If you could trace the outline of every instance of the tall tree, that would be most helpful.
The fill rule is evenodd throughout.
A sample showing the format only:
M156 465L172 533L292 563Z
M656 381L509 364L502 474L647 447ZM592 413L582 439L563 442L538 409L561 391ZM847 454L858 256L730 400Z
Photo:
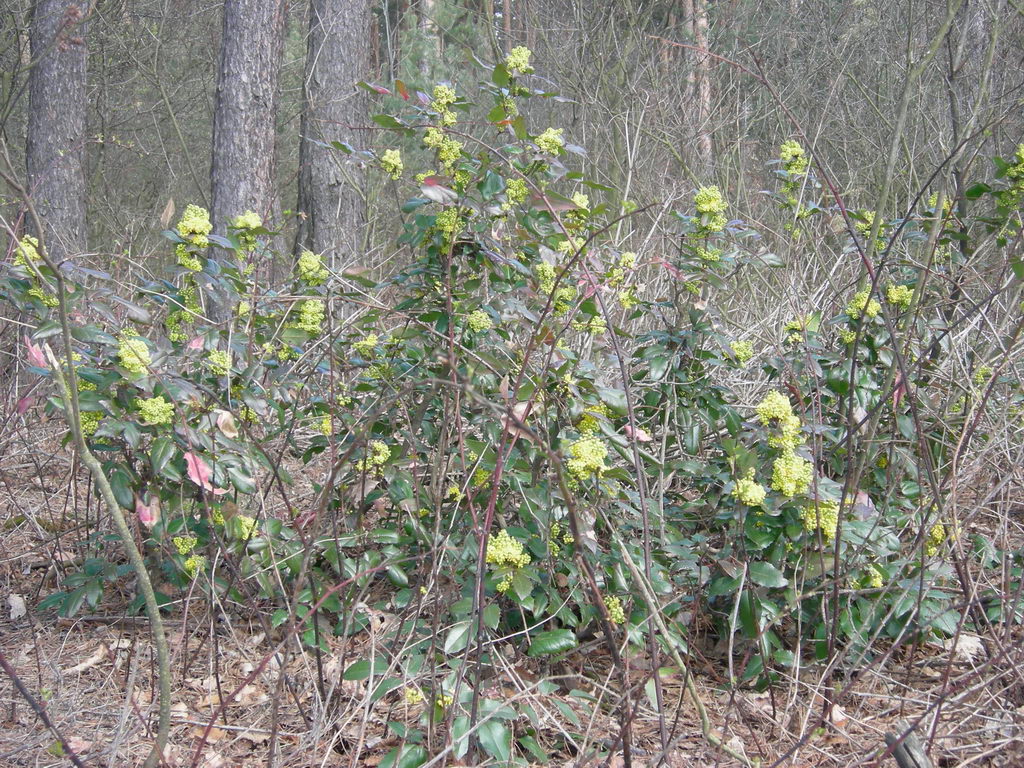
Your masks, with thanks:
M369 75L371 9L368 0L312 0L304 92L300 170L299 210L307 214L298 234L298 247L311 249L324 256L329 263L336 264L339 258L359 251L362 247L366 221L366 203L362 188L362 173L354 163L346 163L344 154L328 146L332 140L358 144L357 126L365 124L368 105L367 94L355 84Z
M51 255L59 261L86 250L86 224L84 159L87 102L86 91L87 53L86 40L88 4L60 0L36 0L33 6L30 29L30 44L33 61L29 76L29 113L27 133L26 162L30 195L44 230L43 235Z
M214 117L211 178L212 188L212 218L215 230L222 231L228 221L250 209L267 219L272 211L274 179L276 97L285 23L285 0L224 0L222 44L217 79L216 102Z

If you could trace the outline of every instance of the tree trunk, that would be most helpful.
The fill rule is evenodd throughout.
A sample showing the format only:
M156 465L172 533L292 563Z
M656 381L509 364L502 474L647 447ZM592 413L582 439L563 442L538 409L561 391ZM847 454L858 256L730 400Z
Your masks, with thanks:
M63 0L37 0L33 7L30 32L31 54L35 62L29 74L29 110L26 154L27 176L32 203L42 222L44 242L51 256L58 262L86 251L86 233L84 148L87 110L86 79L87 46L85 42L87 5Z
M697 111L697 139L699 158L705 172L710 171L713 165L713 150L711 132L711 60L709 56L697 50L695 68ZM707 0L693 0L693 28L694 44L701 49L708 49L708 19Z
M314 250L334 266L362 250L366 220L366 203L362 188L362 171L341 151L326 145L335 140L359 146L362 142L357 126L367 125L368 100L365 91L355 84L368 77L370 10L367 0L312 0L305 80L305 99L301 131L299 208L307 217L300 229L297 246Z
M218 73L213 132L213 149L211 173L212 195L212 219L215 231L223 232L230 220L250 209L266 220L273 211L276 97L285 19L284 0L224 0L222 43Z

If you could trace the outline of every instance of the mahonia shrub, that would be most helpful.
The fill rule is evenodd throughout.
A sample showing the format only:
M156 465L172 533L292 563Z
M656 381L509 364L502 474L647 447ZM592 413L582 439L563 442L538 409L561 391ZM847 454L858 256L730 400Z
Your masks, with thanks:
M972 546L934 486L926 486L922 452L938 467L951 442L948 414L913 416L906 391L924 385L942 353L941 330L915 310L932 292L917 268L896 263L826 306L793 318L771 339L738 338L724 321L733 274L780 264L718 185L699 186L646 253L616 239L614 223L644 211L573 168L583 152L560 127L529 124L527 102L534 96L528 50L517 48L472 93L442 83L426 92L365 84L395 109L375 118L386 139L375 149L337 148L375 166L405 197L399 243L409 259L379 282L304 250L285 286L264 285L273 233L250 211L235 217L218 237L205 210L191 204L167 235L174 266L133 298L115 296L101 273L67 272L74 359L59 362L76 376L83 434L101 459L119 504L137 516L149 564L170 588L262 601L277 625L289 620L283 602L297 589L303 642L324 650L331 635L359 631L367 617L352 608L378 584L390 584L383 607L428 609L450 627L441 646L444 672L415 684L389 678L388 689L430 720L452 715L455 730L467 727L465 687L456 683L465 649L481 635L514 636L532 656L564 652L601 626L642 647L651 609L626 560L642 565L669 631L659 642L686 649L695 615L708 616L721 635L741 635L742 678L766 683L806 652L869 652L875 640L905 641L921 633L953 633L958 623L951 552ZM5 296L39 320L26 348L38 376L53 376L39 346L57 334L55 283L31 238L22 239L4 283ZM780 147L776 200L794 238L822 211L810 156L794 139ZM126 572L104 539L82 569L42 602L68 615L97 602ZM880 227L875 252L930 243L954 259L949 219L935 201L927 214ZM1020 195L1018 165L1004 164L1001 184L974 190L992 200L992 214L978 225L1007 236ZM317 469L312 499L296 508L292 473L302 462ZM758 372L771 380L754 403L737 397L731 383ZM408 671L438 662L423 643L411 642L398 662ZM863 248L875 214L864 210L853 217L848 252ZM978 367L972 399L999 377ZM51 391L47 408L66 412L68 392ZM405 630L428 639L435 625L421 619ZM586 592L583 564L593 573L600 598ZM1006 617L1006 607L993 598L989 618Z

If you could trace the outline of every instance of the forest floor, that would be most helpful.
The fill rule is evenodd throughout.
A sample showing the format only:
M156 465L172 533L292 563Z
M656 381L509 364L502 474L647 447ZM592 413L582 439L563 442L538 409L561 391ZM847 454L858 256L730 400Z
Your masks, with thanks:
M728 690L728 658L719 643L694 637L690 663L712 734L753 763L802 767L896 765L885 753L885 735L904 721L915 723L935 766L1024 766L1024 656L1020 628L984 637L964 635L955 643L929 643L880 655L886 662L832 676L830 687L842 693L825 726L822 722L825 669L810 664L767 691ZM86 766L140 766L150 747L149 723L155 722L155 663L146 620L125 613L131 587L108 591L97 611L65 620L34 609L38 601L56 588L66 565L80 559L88 530L95 530L97 513L85 476L72 470L68 453L44 429L7 446L0 470L0 653ZM292 652L282 666L253 607L212 612L206 602L186 597L167 620L172 656L172 726L167 766L266 766L273 751L281 767L378 766L399 743L394 724L423 722L423 704L409 704L396 690L375 699L365 680L346 680L343 673L354 661L387 652L387 627L394 617L376 608L368 631L347 639L329 638L330 653ZM555 667L508 647L503 669L492 669L486 681L488 695L528 704L537 715L536 740L555 766L623 766L621 751L608 752L620 730L613 702L621 686L603 644L590 641ZM626 658L639 692L632 728L633 766L648 768L661 750L660 722L664 721L670 746L663 766L742 766L707 742L679 670L662 667L663 720L643 686L651 667L642 655ZM0 767L69 765L60 745L6 675L0 675ZM443 722L426 728L428 755L439 754L447 741ZM535 684L544 678L559 681L558 691L540 696ZM372 605L386 605L383 582ZM460 765L450 755L434 765ZM512 729L525 729L529 723L512 721Z

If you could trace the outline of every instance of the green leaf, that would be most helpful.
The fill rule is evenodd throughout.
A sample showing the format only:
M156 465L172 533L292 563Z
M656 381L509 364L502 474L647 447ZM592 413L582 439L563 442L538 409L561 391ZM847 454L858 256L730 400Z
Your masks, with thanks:
M150 450L150 459L151 465L154 475L160 475L169 462L174 457L176 450L176 446L172 438L161 436L153 440Z
M113 494L119 505L126 509L134 509L134 495L132 489L133 482L131 476L125 468L121 467L116 467L109 475L109 481Z
M984 183L979 182L969 187L964 194L967 200L975 200L992 191L990 186Z
M343 679L349 681L355 681L367 679L372 675L381 675L387 668L387 662L382 658L376 657L372 661L367 659L361 660L350 665L345 671L343 675Z
M469 717L464 715L455 718L452 725L452 729L453 753L456 759L460 759L467 754L469 747L469 739L465 737L469 729Z
M388 129L405 130L406 127L398 120L392 116L379 114L372 117L373 121L382 127Z
M390 752L380 764L380 768L416 768L428 760L428 754L423 746L417 745L405 745L401 747L397 747Z
M496 603L492 603L483 610L483 619L485 626L493 630L497 628L500 618L500 608Z
M749 564L749 571L750 579L756 584L767 587L785 587L789 582L780 570L770 563L764 562L754 562Z
M534 657L561 653L577 647L578 643L574 633L567 629L558 629L540 633L533 638L527 656Z
M1024 260L1018 258L1010 262L1011 269L1018 280L1024 281Z
M508 762L511 754L511 730L501 722L496 719L481 722L477 732L481 746L493 757L502 763Z
M446 654L451 655L456 654L464 650L468 643L471 635L472 624L472 620L465 620L455 624L449 631L444 643L443 649Z

